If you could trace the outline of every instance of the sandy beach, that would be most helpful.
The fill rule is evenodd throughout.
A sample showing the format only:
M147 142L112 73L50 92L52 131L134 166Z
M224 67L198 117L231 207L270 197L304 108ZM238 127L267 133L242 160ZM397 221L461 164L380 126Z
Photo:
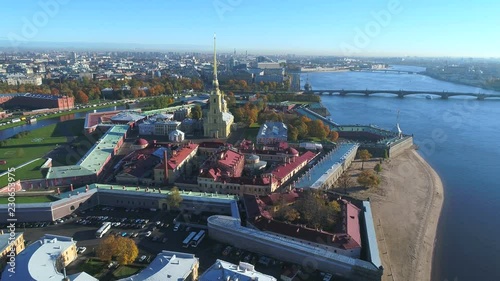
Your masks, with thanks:
M382 281L426 281L431 279L432 261L437 227L444 197L442 183L438 175L426 161L415 150L409 150L398 156L383 163L382 180L380 187L370 190L351 188L351 195L365 200L368 196L372 203L373 212L381 258L385 269ZM360 172L361 162L354 162L349 172L354 176ZM365 169L371 169L379 161L365 162Z

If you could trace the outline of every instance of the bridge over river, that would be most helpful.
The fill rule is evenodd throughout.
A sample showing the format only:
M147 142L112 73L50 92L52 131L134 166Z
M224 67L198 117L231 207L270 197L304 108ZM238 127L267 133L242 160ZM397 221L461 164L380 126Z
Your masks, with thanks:
M392 94L400 98L411 95L425 95L430 97L435 96L439 96L443 99L447 99L454 96L468 96L477 98L479 100L483 100L493 98L500 98L500 94L469 93L460 92L430 91L423 91L401 90L350 90L341 89L337 90L313 90L303 93L310 93L320 95L336 95L345 96L349 94L361 94L367 96L378 94Z

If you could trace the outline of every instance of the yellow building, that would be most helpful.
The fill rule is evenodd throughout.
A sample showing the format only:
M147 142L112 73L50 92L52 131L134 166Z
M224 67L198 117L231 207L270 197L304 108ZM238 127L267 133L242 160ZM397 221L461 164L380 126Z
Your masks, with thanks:
M212 138L227 138L230 134L231 125L233 124L234 118L232 114L228 111L226 102L221 91L220 92L217 74L216 47L216 39L214 35L214 64L213 83L214 89L210 95L209 104L209 109L205 118L204 119L204 136Z
M22 232L14 233L7 233L3 234L3 230L0 234L0 269L3 269L5 265L9 260L10 256L17 255L24 250L25 246L24 236Z
M15 257L15 274L9 268L9 264L3 271L1 280L63 280L64 276L63 269L77 258L76 242L70 237L66 237L62 236L45 234L44 236L30 245Z

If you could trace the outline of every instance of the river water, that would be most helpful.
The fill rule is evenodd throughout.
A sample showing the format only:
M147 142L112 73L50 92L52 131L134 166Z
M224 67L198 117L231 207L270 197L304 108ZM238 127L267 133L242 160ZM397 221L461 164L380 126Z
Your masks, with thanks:
M441 217L439 222L433 266L432 280L441 281L500 281L500 222L498 215L500 208L500 123L500 100L477 101L476 99L453 97L447 100L429 99L414 96L399 98L393 96L381 97L348 96L343 97L337 96L322 96L322 101L331 113L334 121L341 124L374 124L387 129L394 128L400 111L400 126L404 133L414 134L415 141L419 146L419 152L439 174L443 182L445 190L445 198ZM436 80L426 76L414 74L381 73L361 72L331 72L302 74L303 86L307 78L314 89L360 89L423 90L448 91L498 94L500 93ZM399 212L405 210L393 210Z
M63 121L78 118L83 118L88 112L77 112L72 114L40 120L33 124L25 124L21 126L14 127L2 130L0 130L0 141L11 137L20 132L25 131L29 131L49 125L57 123ZM115 110L115 108L118 110L125 109L125 106L113 106L104 108L96 109L96 112L100 112L104 111ZM89 111L93 111L93 109L89 109Z

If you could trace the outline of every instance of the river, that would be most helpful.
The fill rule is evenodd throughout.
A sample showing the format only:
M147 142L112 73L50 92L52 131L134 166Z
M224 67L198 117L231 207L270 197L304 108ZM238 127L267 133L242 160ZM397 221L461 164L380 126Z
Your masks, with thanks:
M399 110L401 130L408 134L414 134L416 143L420 146L419 153L429 162L442 178L445 190L445 198L441 217L439 223L433 265L432 281L464 281L468 280L489 281L500 281L500 237L500 221L497 216L500 205L500 133L500 123L498 119L500 111L500 101L496 100L479 101L475 99L454 97L447 100L435 99L430 100L423 97L369 97L348 95L344 97L336 96L322 96L322 101L331 113L334 121L341 124L374 124L390 129L395 126ZM302 73L301 80L305 81L308 77L313 89L377 89L449 91L500 94L496 92L437 80L423 75L409 74L359 72Z
M0 130L0 141L11 137L20 132L25 131L30 131L49 125L57 123L62 121L69 120L77 118L84 118L88 112L78 112L72 113L67 115L56 117L40 120L33 124L26 124L19 126L6 129ZM125 106L112 106L108 107L96 109L96 112L100 112L112 110L118 110L125 109ZM89 109L89 111L93 111L93 109Z

